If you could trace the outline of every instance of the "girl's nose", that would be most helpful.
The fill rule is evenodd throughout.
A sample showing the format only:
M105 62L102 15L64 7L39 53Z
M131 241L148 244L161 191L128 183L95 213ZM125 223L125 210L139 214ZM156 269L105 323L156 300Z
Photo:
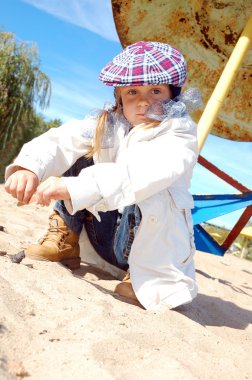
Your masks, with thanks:
M151 104L150 101L150 100L147 95L142 94L139 98L138 102L139 106L147 106L145 105L149 106Z

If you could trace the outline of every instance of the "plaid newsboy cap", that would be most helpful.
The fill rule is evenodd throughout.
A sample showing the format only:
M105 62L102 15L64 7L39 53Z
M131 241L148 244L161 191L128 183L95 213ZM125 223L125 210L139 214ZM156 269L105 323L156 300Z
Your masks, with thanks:
M141 41L128 46L103 68L100 74L99 78L105 85L114 86L138 86L158 84L170 84L176 87L182 87L186 80L186 63L184 57L177 48L167 44L159 42L149 42Z

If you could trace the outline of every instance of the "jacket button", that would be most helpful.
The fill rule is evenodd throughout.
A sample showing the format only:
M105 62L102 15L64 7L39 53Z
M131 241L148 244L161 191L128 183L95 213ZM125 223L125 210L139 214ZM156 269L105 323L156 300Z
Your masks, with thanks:
M158 221L157 217L153 215L151 215L150 217L149 215L148 221L152 224L156 224Z

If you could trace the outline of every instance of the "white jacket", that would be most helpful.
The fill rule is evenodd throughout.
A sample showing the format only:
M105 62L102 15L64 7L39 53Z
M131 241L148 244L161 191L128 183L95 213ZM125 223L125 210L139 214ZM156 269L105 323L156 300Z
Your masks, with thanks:
M155 309L165 305L171 308L190 301L197 295L193 257L195 249L194 244L191 211L193 200L188 190L193 169L198 155L195 123L187 116L165 120L156 127L145 129L138 126L129 131L123 122L118 123L109 137L110 147L103 148L99 156L94 157L95 165L82 170L78 177L65 177L64 180L71 197L71 202L65 202L68 211L72 214L86 208L99 218L99 211L104 212L117 209L121 210L127 205L138 204L142 214L142 220L132 245L129 259L130 275L134 291L141 304L147 309ZM41 182L50 176L60 176L80 157L87 153L92 143L92 133L96 124L96 117L92 116L82 120L71 120L60 127L52 129L39 137L24 145L18 157L6 170L6 179L21 166L33 171Z

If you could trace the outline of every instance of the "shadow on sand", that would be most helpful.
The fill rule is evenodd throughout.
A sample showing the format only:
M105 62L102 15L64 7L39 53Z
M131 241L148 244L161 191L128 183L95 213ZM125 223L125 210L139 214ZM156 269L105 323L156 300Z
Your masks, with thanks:
M210 296L199 293L196 299L190 304L177 307L174 311L184 315L202 326L213 326L226 327L243 330L250 324L252 324L252 311L242 308L231 302L223 300L217 297ZM84 264L86 265L81 265L81 268L73 272L73 275L78 278L86 281L103 293L108 294L121 301L130 304L139 306L140 305L124 297L122 297L98 284L85 278L85 274L93 274L100 280L115 280L115 277L104 271L91 265ZM230 287L235 291L246 295L251 296L238 287L234 287L230 282L218 279L219 282ZM213 280L215 279L204 272L197 270L198 273Z

